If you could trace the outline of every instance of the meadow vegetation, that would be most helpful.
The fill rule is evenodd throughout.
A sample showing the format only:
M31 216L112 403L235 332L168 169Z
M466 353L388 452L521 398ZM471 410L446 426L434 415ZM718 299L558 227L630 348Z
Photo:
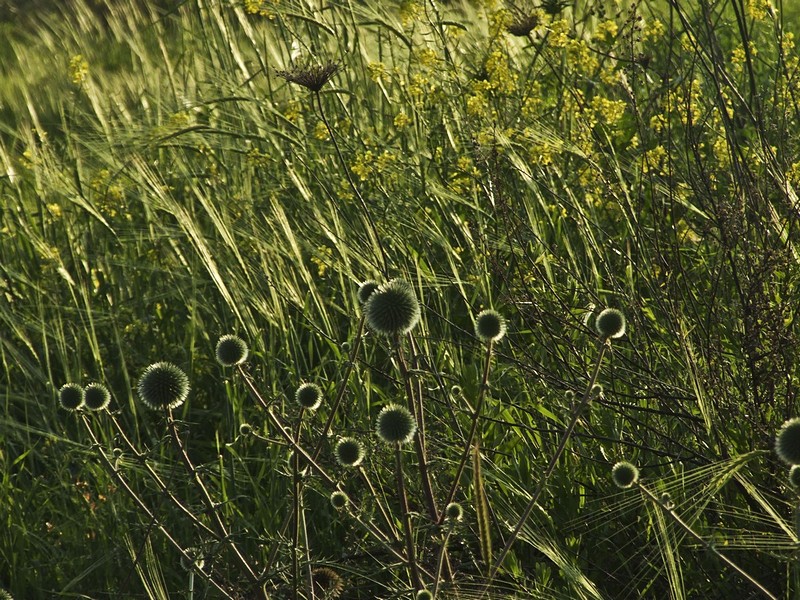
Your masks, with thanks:
M361 0L189 0L179 1L76 0L0 26L0 587L16 598L465 598L791 598L800 593L798 486L800 451L799 390L800 176L800 3L777 0Z

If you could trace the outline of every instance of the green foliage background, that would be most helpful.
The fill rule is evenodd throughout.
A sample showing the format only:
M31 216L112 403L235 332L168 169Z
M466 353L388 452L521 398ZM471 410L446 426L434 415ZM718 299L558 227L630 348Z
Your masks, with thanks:
M579 0L557 3L207 0L151 3L80 1L1 24L0 86L0 584L18 597L183 597L187 579L178 558L103 469L76 418L57 409L56 390L65 382L103 381L113 392L112 410L178 493L193 494L190 479L178 471L162 426L135 398L135 381L149 363L169 359L190 374L193 392L180 417L190 424L190 448L253 562L262 565L287 513L286 450L238 380L214 362L214 345L221 334L236 333L250 344L249 371L261 392L293 419L292 394L301 381L316 381L332 396L340 382L361 314L355 296L359 281L400 276L411 282L424 308L415 348L438 487L449 486L469 422L466 403L478 393L483 350L473 335L473 316L491 306L507 317L509 334L497 347L483 423L484 475L496 542L509 532L560 438L570 406L564 392L582 393L597 351L590 314L608 305L627 315L628 335L614 345L599 376L604 390L584 418L505 566L495 594L534 598L760 597L636 492L612 489L610 466L623 458L639 465L645 486L669 493L683 519L782 598L800 591L795 516L798 498L771 450L776 429L798 412L798 183L800 179L800 58L795 44L800 5L762 0ZM310 481L308 535L313 558L346 574L345 598L408 597L396 567L328 506L328 491ZM385 346L367 336L333 431L364 436L374 473L393 459L370 436L374 414L403 393ZM119 467L187 541L192 531L128 455ZM457 558L466 596L481 574L476 529L466 523L458 534ZM278 71L332 62L342 66L318 96L277 76ZM92 421L105 448L120 445L112 426L100 417ZM332 125L347 168L339 161L320 109ZM241 423L251 424L263 438L239 436ZM348 176L366 201L376 239ZM286 573L269 574L278 590Z

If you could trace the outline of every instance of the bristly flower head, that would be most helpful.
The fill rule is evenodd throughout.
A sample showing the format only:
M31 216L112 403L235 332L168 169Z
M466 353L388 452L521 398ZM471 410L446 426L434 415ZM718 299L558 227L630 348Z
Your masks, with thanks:
M327 567L320 567L312 570L311 574L316 597L328 600L335 600L340 596L344 588L344 584L340 575L332 569Z
M499 341L506 334L506 324L505 320L497 311L490 309L486 309L479 313L476 319L475 332L480 341L486 343Z
M361 442L353 438L345 437L338 441L334 449L335 458L340 465L348 467L355 467L361 464L365 455L364 447Z
M612 469L612 480L619 488L630 488L638 481L639 473L638 469L633 464L623 461L615 464Z
M379 287L379 283L373 280L367 280L362 283L359 287L357 295L359 303L362 305L366 303L372 293Z
M340 490L336 490L331 494L330 498L330 502L333 507L338 510L344 509L349 503L349 499L346 493Z
M398 404L389 404L382 409L378 415L376 421L376 432L379 438L386 443L398 443L402 444L410 442L412 440L417 428L416 422L408 409Z
M779 458L786 463L792 465L800 464L800 418L796 417L785 422L777 433L775 441L775 449Z
M302 67L296 66L287 71L276 71L276 75L291 83L300 85L314 92L319 92L324 85L340 70L340 63L330 62L323 64Z
M789 482L792 486L796 490L800 489L800 465L793 465L790 470L788 476Z
M463 517L463 508L460 503L454 502L450 502L445 509L446 518L451 522L455 522L460 521Z
M364 306L364 312L368 326L379 335L389 336L408 333L416 326L421 316L420 306L410 284L401 279L394 279L382 285L372 292Z
M221 336L216 346L216 360L223 366L234 366L242 363L247 359L249 351L246 342L236 335L229 334Z
M97 383L89 383L84 390L84 400L86 408L91 411L100 411L106 408L109 404L111 399L111 395L108 389L103 384Z
M145 405L154 410L174 409L183 404L189 393L189 381L187 376L180 368L173 364L165 361L161 361L150 365L146 368L138 383L138 394L140 399Z
M295 395L295 400L298 405L307 410L316 410L321 404L323 396L321 388L317 385L313 383L304 383L297 388Z
M625 334L626 328L626 321L623 313L617 309L609 308L605 308L597 317L595 323L595 327L602 339L619 338Z
M0 600L14 600L13 596L7 591L1 588L0 589Z
M416 600L433 600L433 593L426 589L422 589L417 592L416 596Z
M84 405L85 397L84 389L79 384L73 383L65 383L59 390L59 404L64 410L71 411L75 411L79 409Z

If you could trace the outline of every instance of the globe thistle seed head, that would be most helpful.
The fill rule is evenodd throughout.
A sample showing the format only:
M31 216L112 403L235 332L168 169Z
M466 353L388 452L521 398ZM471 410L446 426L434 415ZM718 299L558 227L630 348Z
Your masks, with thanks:
M316 410L321 404L323 396L321 388L317 385L313 383L304 383L297 388L295 395L295 402L301 407L308 410Z
M79 384L73 383L65 383L59 390L59 403L62 409L72 412L80 409L83 407L85 400L85 391Z
M416 600L433 600L433 593L426 589L422 589L417 592L416 596Z
M408 333L415 327L421 316L421 311L419 303L410 284L400 279L393 279L374 290L364 305L364 312L367 324L375 333L386 336Z
M590 395L593 397L601 397L604 391L603 385L598 383L594 383L596 384L593 384L590 391Z
M486 309L479 313L476 319L475 330L476 336L482 342L486 343L499 341L506 334L506 324L505 320L498 312L491 309Z
M367 280L362 283L359 287L357 294L358 301L362 305L366 304L367 300L368 300L372 293L380 287L379 283L373 280Z
M448 521L452 522L456 522L460 521L463 517L463 508L460 503L454 502L450 502L445 509L445 514Z
M333 507L337 510L341 510L345 508L349 503L349 499L346 493L340 490L336 490L331 494L330 498L330 502Z
M800 489L800 465L794 465L790 468L788 476L789 482L794 489Z
M11 593L1 588L0 589L0 600L14 600L13 595L12 597Z
M639 474L638 468L628 462L622 461L615 464L612 469L612 479L616 486L624 489L632 487L638 480Z
M139 380L137 389L140 400L148 407L154 410L163 410L176 408L183 404L188 396L190 387L187 375L177 366L169 362L161 361L148 366Z
M626 320L624 314L619 310L612 308L607 308L600 312L595 321L595 326L596 330L602 339L619 338L625 334L626 330Z
M84 399L85 407L91 411L100 411L107 408L111 399L110 391L102 383L89 383L84 389Z
M226 367L239 365L247 359L249 352L248 346L244 340L235 335L229 334L222 336L218 341L215 351L217 362L221 365Z
M252 434L253 432L253 426L248 423L241 423L239 429L239 434L244 437L246 437Z
M336 444L334 450L335 458L340 465L348 467L355 467L361 464L365 455L364 445L359 441L353 438L346 437L339 440Z
M337 572L330 568L326 567L314 568L311 573L315 594L315 596L327 600L334 600L340 596L344 588L344 583L341 576Z
M388 444L398 443L402 444L410 442L412 440L417 428L416 422L408 409L398 404L389 404L382 409L378 415L376 421L376 433L381 440Z
M777 433L775 441L775 449L778 456L782 461L790 465L800 464L800 418L796 417L785 422Z

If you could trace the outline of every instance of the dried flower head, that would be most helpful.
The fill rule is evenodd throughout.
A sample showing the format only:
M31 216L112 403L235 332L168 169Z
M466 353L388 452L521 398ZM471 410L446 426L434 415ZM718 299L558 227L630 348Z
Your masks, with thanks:
M312 570L311 573L314 587L315 597L327 600L334 600L340 596L344 588L344 584L342 578L337 572L330 568L326 567L320 567Z
M527 37L539 24L539 18L537 14L529 15L523 14L525 15L521 15L506 27L507 31L511 34L518 37Z
M330 62L318 65L310 65L303 67L294 66L289 71L276 71L276 75L291 83L300 85L314 92L319 92L324 85L341 69L340 63Z

